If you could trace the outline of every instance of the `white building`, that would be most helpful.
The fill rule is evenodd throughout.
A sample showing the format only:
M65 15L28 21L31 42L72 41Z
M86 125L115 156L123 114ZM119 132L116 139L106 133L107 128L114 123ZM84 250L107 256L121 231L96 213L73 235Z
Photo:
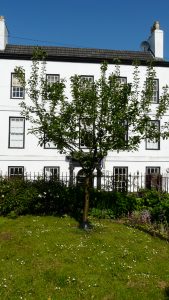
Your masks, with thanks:
M0 117L0 139L1 143L0 150L0 172L13 176L17 174L33 173L52 172L69 173L73 168L76 173L79 169L78 165L71 162L63 155L59 154L56 149L41 147L38 144L38 140L32 135L26 135L29 125L20 114L21 109L18 104L22 100L29 101L23 90L14 79L13 75L15 66L22 66L25 70L25 75L28 79L31 68L31 59L34 47L33 46L8 44L8 31L3 17L0 17ZM120 59L121 65L121 76L127 78L127 82L131 82L132 78L133 68L132 64L135 59L139 60L141 64L140 69L141 83L145 80L146 62L152 59L155 61L156 77L156 86L154 92L154 103L152 103L152 111L158 102L159 96L162 92L162 87L169 83L169 62L164 60L163 55L163 31L159 29L159 24L157 21L151 29L151 35L148 41L142 43L142 51L121 51L100 49L55 47L42 47L47 53L47 71L50 80L56 80L59 78L65 78L68 83L70 82L70 77L75 74L89 76L94 76L94 80L98 78L100 73L100 65L105 59L109 64L109 72L113 71L115 67L113 63L114 58ZM116 174L134 174L157 173L166 174L169 169L169 140L161 140L157 143L144 141L140 146L139 151L132 152L112 151L105 159L103 163L103 172L116 172ZM167 114L163 120L168 120ZM69 96L69 89L66 94Z

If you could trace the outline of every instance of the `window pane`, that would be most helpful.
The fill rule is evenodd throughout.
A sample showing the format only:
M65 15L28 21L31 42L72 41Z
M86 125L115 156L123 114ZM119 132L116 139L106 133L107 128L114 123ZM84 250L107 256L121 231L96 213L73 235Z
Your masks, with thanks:
M117 80L118 80L120 84L126 84L127 82L127 78L125 77L118 77Z
M88 149L92 147L93 138L93 134L94 124L90 118L83 118L79 120L79 148L84 148Z
M147 137L146 142L146 149L149 150L159 150L160 148L160 140L156 138L152 139L148 139ZM154 126L156 131L159 132L160 130L160 121L158 120L152 120L151 122Z
M8 172L8 176L11 178L22 178L24 174L24 167L9 167Z
M47 82L50 86L51 85L54 83L59 82L59 75L57 74L49 74L51 75L46 75Z
M44 147L46 149L56 149L57 148L55 144L52 142L45 142Z
M147 143L147 149L154 150L158 150L159 148L159 143L156 139L150 140L148 138Z
M81 83L84 88L89 87L91 86L94 81L94 76L88 75L90 76L86 75L81 75Z
M160 174L160 167L146 167L146 174Z
M21 85L15 74L12 74L12 86L20 87Z
M9 139L9 147L12 148L23 148L24 146L24 118L10 118L10 125L9 132L10 130Z
M153 82L153 101L154 103L158 103L158 81L156 78Z
M59 174L60 168L58 167L44 167L44 171L45 179L48 180L58 179L57 180L59 179Z
M24 96L24 89L21 87L12 87L12 98L23 98Z
M154 188L158 190L160 190L162 186L162 176L160 174L160 167L146 167L145 185L145 187L148 189Z
M128 181L128 168L126 167L114 167L113 184L113 188L118 191L123 192L127 191Z
M148 78L146 83L147 83L148 90L150 87L152 91L153 88L152 94L152 103L158 103L159 101L159 80L157 79L152 79L154 80L149 79ZM153 87L152 86L153 84Z
M14 98L24 98L24 89L21 84L17 78L15 74L12 74L11 83L11 97Z
M82 81L83 79L89 81L90 82L94 82L94 76L88 75L81 75Z

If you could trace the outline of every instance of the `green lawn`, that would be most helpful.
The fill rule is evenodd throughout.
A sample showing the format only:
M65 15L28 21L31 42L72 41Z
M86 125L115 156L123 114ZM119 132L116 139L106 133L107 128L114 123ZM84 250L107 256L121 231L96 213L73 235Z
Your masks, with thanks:
M48 300L76 300L80 299L123 300L151 299L156 300L165 299L169 299L169 244L166 242L127 226L106 220L102 221L93 220L95 226L92 231L86 232L78 228L78 224L75 220L68 217L63 218L49 217L37 217L28 216L15 219L0 218L0 299L8 299L13 300L17 299Z

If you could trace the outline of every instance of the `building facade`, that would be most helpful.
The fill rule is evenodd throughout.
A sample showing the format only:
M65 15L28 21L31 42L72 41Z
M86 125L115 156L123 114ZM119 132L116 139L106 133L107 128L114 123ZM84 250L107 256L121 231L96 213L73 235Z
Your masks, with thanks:
M4 17L0 17L0 119L0 173L11 177L19 174L21 176L27 173L63 174L75 171L76 175L80 168L77 162L73 162L67 157L58 153L54 146L51 144L41 147L38 143L37 137L27 132L30 125L22 116L19 104L22 99L28 103L30 101L15 77L14 70L16 66L22 66L25 70L25 78L29 78L31 67L31 60L34 46L8 44L8 31L6 26ZM143 85L146 77L146 66L148 61L153 60L155 65L156 75L152 105L152 114L155 109L162 91L162 87L169 84L169 62L164 60L163 53L163 31L159 28L159 24L157 21L151 29L151 34L148 40L142 43L142 51L122 51L98 49L80 48L52 47L41 47L47 52L47 64L46 69L48 81L53 83L63 77L67 83L66 95L70 99L70 77L75 74L92 77L97 80L100 74L100 65L105 59L108 63L108 73L115 70L114 59L120 59L120 71L122 79L132 84L133 72L133 61L138 60L140 63L140 71L141 85ZM139 150L134 152L116 151L111 151L102 163L102 170L103 174L112 173L125 175L130 174L167 174L169 171L169 140L161 140L157 142L143 141L140 145ZM168 121L169 114L165 114L162 122ZM160 127L159 121L155 120Z

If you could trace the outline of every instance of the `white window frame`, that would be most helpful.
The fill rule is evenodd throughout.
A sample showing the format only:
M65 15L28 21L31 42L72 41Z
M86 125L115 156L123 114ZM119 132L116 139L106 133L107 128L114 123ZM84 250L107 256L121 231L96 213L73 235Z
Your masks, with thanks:
M11 178L24 178L24 166L9 166L8 169L8 177Z
M158 190L160 190L162 186L162 180L161 171L160 167L152 166L148 167L146 167L145 182L145 187L149 189L154 188Z
M149 81L151 81L148 83L151 83L153 85L152 88L152 96L151 103L154 104L158 104L159 102L159 79L155 78L156 79L151 79L151 78L148 80L147 78L146 83Z
M82 79L87 80L92 83L94 82L94 76L92 75L80 75L81 79L84 80Z
M128 167L124 166L117 166L113 168L113 188L117 191L123 192L122 191L126 192L128 188Z
M15 73L11 73L11 98L14 99L24 99L25 97L25 92L24 88L21 84L16 76L16 74Z
M146 140L146 150L160 150L160 139L154 139L152 140L148 138ZM160 133L160 121L158 120L152 120L149 122L153 122L157 127Z
M150 167L146 167L146 175L160 175L160 167L156 167L152 166Z
M125 125L123 125L125 129L124 140L127 145L128 139L128 122L126 120L122 123Z
M127 77L124 77L121 76L117 77L117 79L118 80L120 84L127 84Z
M25 118L21 117L9 117L9 143L8 147L10 148L23 149L25 145ZM20 125L19 123L20 121ZM22 127L21 125L22 123Z
M81 122L82 119L80 119L79 122L79 149L86 149L86 150L90 148L86 146L85 143L84 139L81 133L81 132L84 128L83 124Z
M60 75L58 74L46 74L46 78L47 84L51 85L55 83L60 81Z
M158 104L159 102L159 79L154 79L153 82L153 90L152 103Z
M92 85L94 82L94 76L92 75L80 75L81 81L81 85L85 88L91 86L92 86Z
M57 149L57 148L53 142L47 141L49 142L44 142L44 149Z
M46 87L48 91L49 92L45 91L44 92L43 96L42 94L43 99L49 99L50 97L50 87L52 87L52 85L58 82L60 82L60 75L58 74L46 74Z
M44 135L44 149L57 149L57 146L51 141L47 141L46 138L45 133Z
M60 176L60 167L58 166L45 166L44 169L44 176L45 180L48 180L55 179L59 180Z

